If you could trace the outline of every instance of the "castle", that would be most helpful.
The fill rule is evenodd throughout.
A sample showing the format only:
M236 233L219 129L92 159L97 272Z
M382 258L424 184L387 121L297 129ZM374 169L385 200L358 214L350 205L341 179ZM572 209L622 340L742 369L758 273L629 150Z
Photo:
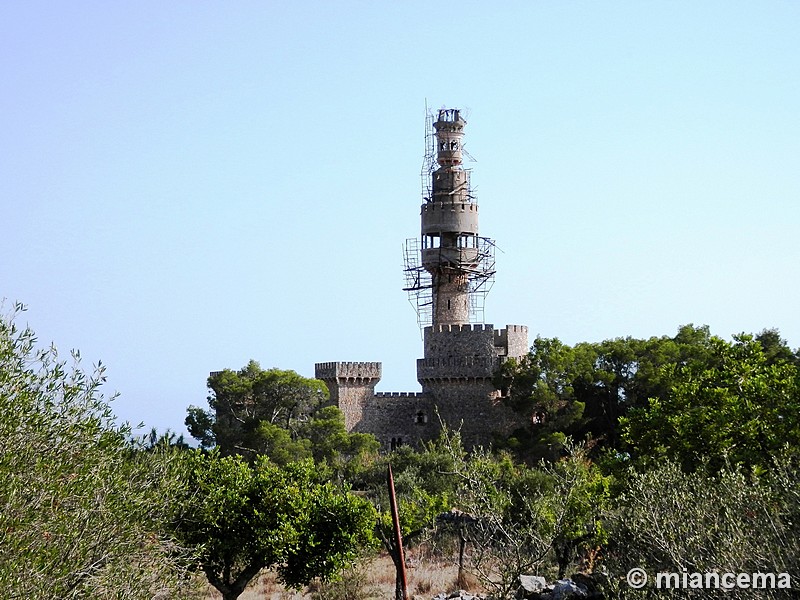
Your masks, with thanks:
M373 433L385 448L393 449L397 446L435 438L440 430L440 418L449 426L460 429L466 447L489 443L493 432L508 432L518 424L518 418L506 407L499 403L500 393L492 383L493 375L505 359L523 357L528 351L527 326L513 325L500 329L474 321L482 321L484 299L494 279L494 245L491 239L478 236L478 205L470 186L469 171L463 168L463 141L465 121L457 109L443 109L425 125L429 149L423 169L423 203L421 207L421 235L406 242L405 259L406 290L417 307L418 321L423 328L423 358L417 360L417 376L422 392L376 393L374 389L381 377L381 362L327 362L315 364L315 377L327 383L332 401L343 412L347 431Z

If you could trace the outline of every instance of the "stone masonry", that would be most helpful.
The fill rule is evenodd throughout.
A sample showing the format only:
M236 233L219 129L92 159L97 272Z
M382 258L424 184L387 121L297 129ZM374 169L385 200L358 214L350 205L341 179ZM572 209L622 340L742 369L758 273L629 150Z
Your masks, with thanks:
M492 383L493 376L504 360L523 357L528 351L528 328L513 324L497 330L493 325L469 323L472 298L495 272L484 249L494 244L478 235L478 205L469 185L469 172L461 168L463 128L466 123L457 109L442 109L433 123L437 170L431 170L430 194L421 206L421 234L418 267L406 267L415 274L414 284L406 289L428 297L431 308L430 324L423 329L423 358L417 360L417 376L422 392L377 393L373 390L381 377L381 362L329 362L316 364L315 376L327 384L333 402L343 411L347 430L374 434L386 449L436 438L440 429L440 419L450 427L459 428L466 447L491 443L492 434L506 434L519 425L519 417L499 402L500 393Z

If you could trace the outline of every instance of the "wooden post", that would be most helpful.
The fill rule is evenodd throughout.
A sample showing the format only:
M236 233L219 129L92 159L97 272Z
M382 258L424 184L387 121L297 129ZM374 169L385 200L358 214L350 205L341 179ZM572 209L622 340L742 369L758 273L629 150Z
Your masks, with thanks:
M389 465L387 471L387 479L391 512L394 529L394 537L396 556L392 556L396 567L396 590L395 594L396 600L407 600L408 596L404 554L398 510L391 465Z

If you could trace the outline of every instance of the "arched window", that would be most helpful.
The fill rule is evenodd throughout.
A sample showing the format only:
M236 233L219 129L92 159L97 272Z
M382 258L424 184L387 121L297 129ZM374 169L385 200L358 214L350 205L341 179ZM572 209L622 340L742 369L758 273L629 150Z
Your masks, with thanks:
M427 420L426 416L423 411L420 411L416 413L415 418L415 423L418 424L424 424L428 421Z

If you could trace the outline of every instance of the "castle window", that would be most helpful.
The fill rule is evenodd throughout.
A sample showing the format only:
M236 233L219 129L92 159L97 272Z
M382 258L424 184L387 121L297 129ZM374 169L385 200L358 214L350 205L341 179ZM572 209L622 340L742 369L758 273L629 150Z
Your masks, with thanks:
M401 436L396 438L391 438L391 442L390 447L391 450L395 450L402 446L402 440Z
M423 411L420 411L416 413L415 418L415 423L418 424L424 424L427 422L427 418Z

